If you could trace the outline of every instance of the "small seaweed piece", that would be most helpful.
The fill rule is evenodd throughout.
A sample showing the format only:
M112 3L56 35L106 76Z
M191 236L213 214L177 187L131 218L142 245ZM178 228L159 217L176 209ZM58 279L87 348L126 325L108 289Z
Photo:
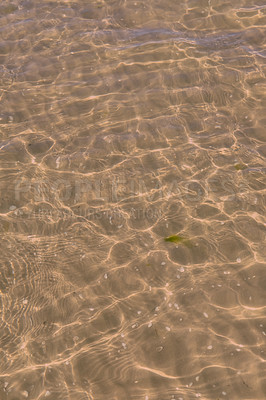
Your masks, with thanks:
M246 169L247 167L247 165L245 164L235 164L234 167L237 171Z
M193 246L192 242L188 239L179 235L172 235L174 236L170 236L163 239L167 242L177 243L181 243L185 246L189 248L193 247Z
M172 235L174 236L170 236L163 239L167 242L179 243L184 241L185 239L185 238L179 235Z

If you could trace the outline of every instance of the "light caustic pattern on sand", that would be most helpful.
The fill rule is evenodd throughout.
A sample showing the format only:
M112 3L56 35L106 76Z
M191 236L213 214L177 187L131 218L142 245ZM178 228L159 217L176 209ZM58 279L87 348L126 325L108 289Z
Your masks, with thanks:
M15 1L0 4L0 81L1 97L0 120L0 232L1 236L0 301L0 400L36 399L41 400L117 400L264 399L266 390L265 369L266 304L265 257L265 38L266 8L262 1L237 1L232 5L224 0L150 1Z

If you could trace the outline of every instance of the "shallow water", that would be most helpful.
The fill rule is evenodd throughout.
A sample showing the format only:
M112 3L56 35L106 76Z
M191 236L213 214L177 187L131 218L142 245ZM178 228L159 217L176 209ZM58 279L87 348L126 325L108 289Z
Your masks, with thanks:
M265 248L265 122L266 1L235 1L232 5L225 0L148 1L30 1L1 1L0 10L0 175L1 293L0 322L0 400L38 399L57 400L117 400L264 399L266 391Z

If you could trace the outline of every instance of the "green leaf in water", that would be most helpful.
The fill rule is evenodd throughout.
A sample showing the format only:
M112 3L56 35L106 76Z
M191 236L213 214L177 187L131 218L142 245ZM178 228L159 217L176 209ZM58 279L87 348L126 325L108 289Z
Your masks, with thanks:
M163 239L167 242L177 243L181 243L187 247L190 248L193 246L191 241L190 240L183 237L179 235L172 235L174 236L170 236Z
M234 167L237 171L246 169L247 167L247 165L243 164L235 164Z
M179 235L172 235L174 236L170 236L163 239L168 242L179 243L184 241L185 239L185 238Z

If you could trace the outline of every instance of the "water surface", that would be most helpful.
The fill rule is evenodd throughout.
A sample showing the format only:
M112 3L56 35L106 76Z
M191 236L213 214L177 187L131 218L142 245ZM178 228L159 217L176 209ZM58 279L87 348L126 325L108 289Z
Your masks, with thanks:
M0 400L121 400L264 399L266 391L265 248L265 107L266 1L226 0L77 1L16 0L0 2L0 236L1 259L0 270Z

